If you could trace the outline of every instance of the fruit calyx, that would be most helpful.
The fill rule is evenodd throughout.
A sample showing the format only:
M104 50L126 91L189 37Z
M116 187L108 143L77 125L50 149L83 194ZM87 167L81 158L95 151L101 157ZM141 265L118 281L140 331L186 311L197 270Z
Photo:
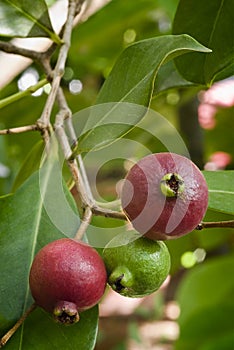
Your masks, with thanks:
M127 268L123 266L119 266L113 271L109 277L109 283L113 289L123 295L124 295L127 290L131 289L131 288L133 284L133 278L131 273Z
M76 304L75 304L71 302L63 301L59 301L61 302L58 302L54 309L53 314L55 320L59 323L67 325L73 324L78 322L79 320L79 316Z
M122 280L124 276L124 274L123 274L119 276L116 280L113 285L115 286L115 290L118 292L120 292L125 288L121 283Z
M164 175L162 179L161 178L160 187L162 194L169 198L177 197L183 194L185 187L183 178L178 174L176 173L169 173L165 175Z

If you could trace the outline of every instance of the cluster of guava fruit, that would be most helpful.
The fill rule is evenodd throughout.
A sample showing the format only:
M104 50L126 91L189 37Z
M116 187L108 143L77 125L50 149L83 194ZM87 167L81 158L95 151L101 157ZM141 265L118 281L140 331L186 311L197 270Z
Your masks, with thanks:
M73 239L65 238L54 241L48 244L39 251L35 257L31 267L29 281L32 295L37 305L52 314L59 323L72 324L79 320L79 313L92 307L98 303L103 296L107 283L118 293L127 297L141 297L151 294L159 288L168 276L170 269L170 255L164 240L176 238L188 233L195 229L200 223L204 216L208 205L208 188L204 177L196 165L187 158L173 153L158 153L144 157L132 167L126 176L121 194L122 207L126 215L139 235L137 239L129 239L124 235L117 236L106 245L101 257L96 250L87 244Z

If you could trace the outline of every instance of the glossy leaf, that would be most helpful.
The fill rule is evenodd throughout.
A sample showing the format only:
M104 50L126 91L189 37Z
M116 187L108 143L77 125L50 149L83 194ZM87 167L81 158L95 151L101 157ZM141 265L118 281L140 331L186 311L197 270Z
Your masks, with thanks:
M226 229L220 227L218 228L211 228L204 230L198 231L200 230L196 230L196 239L198 243L199 247L203 248L208 252L213 250L217 248L217 250L219 246L227 244L233 235L234 233L234 228L230 228ZM234 215L232 215L209 209L208 209L205 216L203 220L205 222L212 222L234 220Z
M176 59L175 62L178 69L185 79L199 84L210 85L214 80L223 79L234 74L234 53L233 49L234 45L233 31L234 13L234 2L229 0L215 0L211 1L193 0L181 0L178 7L174 20L173 29L173 34L180 34L184 33L189 34L204 45L213 50L209 56L202 53L193 53Z
M177 56L190 51L201 51L205 53L209 53L209 50L187 35L174 36L170 35L140 41L130 46L123 51L112 70L99 93L96 104L99 105L110 104L103 107L104 111L102 109L97 116L97 108L94 106L93 110L90 114L86 127L87 132L83 133L79 141L79 152L87 151L97 149L105 146L111 143L116 139L122 136L138 123L143 117L146 112L146 108L142 111L142 106L148 107L151 100L155 78L161 65L166 62Z
M177 295L177 299L181 308L181 314L178 322L182 325L186 324L193 313L206 308L207 307L215 307L218 303L225 302L225 300L231 300L234 286L234 280L231 278L234 267L234 255L226 255L226 256L214 258L208 261L203 262L201 265L198 265L188 272L180 286Z
M185 324L180 327L180 335L178 340L175 345L175 350L188 350L186 349L195 350L228 350L232 349L234 340L233 325L234 304L227 300L208 307L204 307L204 309L200 309L192 314Z
M176 345L176 350L182 350L189 349L193 350L202 349L207 349L203 345L212 339L218 341L222 340L230 343L230 336L233 331L233 315L234 309L232 301L232 296L234 288L234 279L229 277L232 276L234 265L234 255L226 255L217 257L205 262L189 271L180 284L177 294L177 299L180 305L181 313L179 318L180 336Z
M41 139L39 142L35 144L33 148L30 151L22 164L22 165L18 173L13 185L12 191L15 192L27 179L30 175L39 169L41 159L43 151L45 147L44 143Z
M205 171L203 172L207 182L209 191L209 202L208 207L211 209L229 214L234 214L234 184L233 180L234 176L234 171L230 170L231 171Z
M44 0L31 1L29 0L25 1L17 0L2 0L0 3L0 35L8 37L49 37L57 43L61 43L60 39L56 33L54 33L49 16L47 6Z
M45 313L42 309L38 308L29 316L24 325L23 338L19 339L22 335L19 329L12 339L7 343L6 350L16 350L20 349L29 350L49 350L53 349L57 350L62 349L67 349L92 350L95 346L97 330L98 311L98 307L95 307L80 314L80 320L77 324L70 326L59 325L51 318L49 314Z
M0 332L1 336L15 323L33 302L28 285L28 277L31 264L35 253L43 246L49 242L65 236L58 227L58 222L54 222L54 218L61 216L63 228L67 236L73 237L79 225L79 219L75 202L63 183L64 197L69 204L74 216L64 209L64 203L60 203L60 194L54 192L49 188L55 180L55 168L50 166L46 167L45 162L42 174L35 173L12 195L1 198L0 203L0 259L1 273L0 296ZM70 342L70 347L75 348L76 341L79 349L92 349L96 335L97 321L97 308L83 314L78 325L67 329L62 328L51 321L48 316L40 311L35 311L24 326L20 328L15 337L9 344L9 349L20 349L22 345L24 349L41 348L50 349L52 344L54 348L69 348L66 343ZM54 195L50 200L50 211L45 209L44 192ZM76 338L69 340L70 335ZM57 213L53 216L52 210ZM46 208L48 210L48 198ZM87 326L87 331L83 331Z
M185 88L195 86L193 83L188 81L181 76L175 66L174 61L170 61L165 64L161 66L155 81L154 89L153 94L154 97L164 92L174 88Z

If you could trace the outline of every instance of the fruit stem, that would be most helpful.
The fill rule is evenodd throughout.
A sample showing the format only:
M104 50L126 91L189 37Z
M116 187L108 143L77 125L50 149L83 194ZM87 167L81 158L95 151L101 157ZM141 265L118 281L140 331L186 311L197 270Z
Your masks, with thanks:
M162 179L161 178L160 187L161 191L167 198L177 197L183 193L185 188L184 181L182 177L179 174L175 173L169 173L165 175L164 175Z
M86 232L87 229L92 219L92 211L90 207L88 205L84 210L84 212L82 220L77 232L74 238L74 239L79 240L81 240Z
M0 340L0 348L1 348L6 345L6 344L9 340L23 323L30 314L35 310L37 306L36 303L33 303L30 307L21 317L15 324Z
M196 229L199 230L201 230L207 228L234 228L234 220L229 220L225 221L209 222L203 222L198 225Z

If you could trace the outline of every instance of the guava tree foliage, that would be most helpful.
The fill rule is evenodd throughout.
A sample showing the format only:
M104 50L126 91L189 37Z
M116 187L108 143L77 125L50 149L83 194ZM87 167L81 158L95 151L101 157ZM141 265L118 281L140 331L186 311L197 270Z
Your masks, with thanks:
M185 89L192 94L208 88L217 81L231 77L234 72L233 30L234 14L234 0L180 0L175 13L171 33L132 40L132 44L126 44L120 55L113 48L113 42L109 40L111 66L97 95L82 109L68 96L65 75L69 73L68 67L80 70L90 69L90 76L97 68L98 63L92 61L92 47L102 51L104 43L121 21L120 16L130 20L132 25L141 12L157 10L158 1L128 1L128 6L120 0L113 0L101 10L86 20L90 2L83 0L69 0L66 9L66 19L58 34L53 28L49 13L57 5L56 1L37 0L33 2L16 0L0 0L0 48L3 52L22 56L32 60L41 74L38 82L23 91L15 92L10 83L4 88L0 106L2 112L0 136L9 140L16 133L19 141L31 148L20 166L11 189L7 189L0 198L0 264L1 268L0 299L0 345L9 349L69 349L90 350L95 347L98 322L98 306L82 312L78 323L69 327L55 323L51 316L35 305L31 295L28 281L30 268L34 257L38 250L50 242L63 237L73 237L84 240L95 247L102 248L113 236L128 230L125 226L126 218L119 204L97 201L87 175L85 159L89 157L95 164L95 152L107 149L108 160L124 156L122 149L126 152L125 158L133 156L128 148L128 135L136 130L135 142L142 131L145 118L150 118L151 128L171 127L165 119L154 115L150 109L153 99L172 89ZM226 251L226 256L208 260L191 270L180 287L177 295L181 308L180 324L181 334L176 345L178 349L228 349L233 343L233 305L231 301L233 261L234 195L234 170L224 170L219 172L203 171L209 190L209 203L206 215L199 227L202 231L195 231L184 237L166 242L172 257L171 275L178 271L181 253L194 249L194 241L208 251L221 245ZM16 38L48 38L47 47L40 51L20 45ZM188 156L187 150L181 137L159 139L171 153L176 150ZM102 228L93 226L97 217L117 223L112 231L104 223ZM33 102L31 95L43 87L49 92L40 98L40 103ZM111 157L113 145L120 142L119 155ZM4 161L4 143L0 140L0 162ZM33 143L27 143L27 134L36 133ZM18 119L12 118L14 125L4 116L18 114ZM27 118L22 117L26 105L30 106ZM79 199L75 201L71 188L76 188ZM86 41L92 42L91 49L85 46ZM77 56L76 51L79 46L83 48ZM105 66L105 59L98 64Z

